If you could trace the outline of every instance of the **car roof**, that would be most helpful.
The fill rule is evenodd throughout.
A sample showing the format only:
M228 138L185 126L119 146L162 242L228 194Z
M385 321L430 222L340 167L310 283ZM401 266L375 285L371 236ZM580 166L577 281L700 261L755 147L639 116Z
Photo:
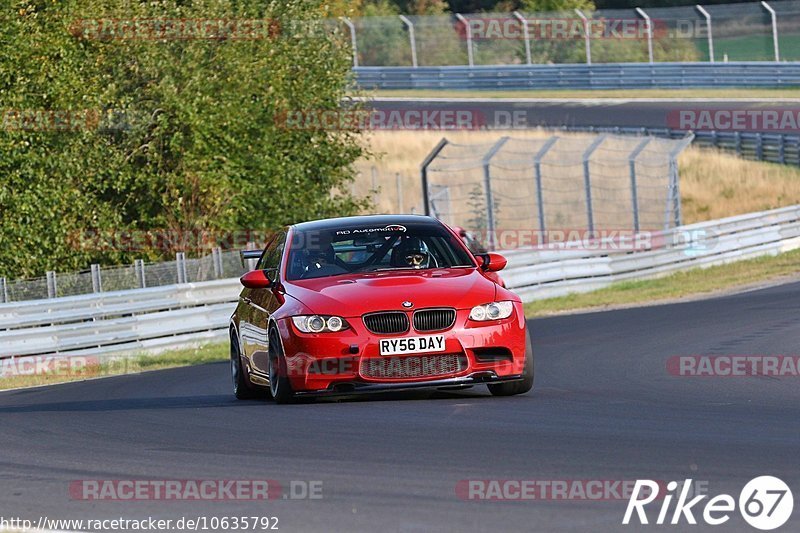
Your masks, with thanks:
M356 227L360 228L373 226L378 227L392 224L396 224L414 226L441 226L441 222L434 218L423 215L387 215L367 215L332 218L306 222L296 224L291 227L298 231L314 231L335 229L339 228Z

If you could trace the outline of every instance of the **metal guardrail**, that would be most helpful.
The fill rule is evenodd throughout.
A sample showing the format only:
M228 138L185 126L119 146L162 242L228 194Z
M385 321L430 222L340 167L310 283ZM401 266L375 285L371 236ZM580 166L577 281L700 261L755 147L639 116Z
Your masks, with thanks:
M531 89L551 90L556 89L584 89L697 88L708 87L712 88L735 87L780 88L800 86L800 62L787 63L759 62L695 63L638 63L523 65L416 67L358 67L353 69L358 85L366 89L448 89L465 90L498 89L512 90Z
M747 159L800 166L800 135L775 133L755 132L721 131L694 131L693 144L704 147L711 147L734 153ZM675 139L684 138L687 132L683 130L662 128L632 127L590 127L569 126L558 129L575 132L610 133L628 135L645 135Z
M0 304L0 357L52 354L73 355L108 355L155 350L226 338L228 321L240 288L237 278L191 284L24 302ZM522 250L507 251L509 266L502 272L507 285L527 301L598 289L618 281L647 278L684 270L777 253L800 248L800 205L684 226L649 235L651 247L634 251L623 245L617 251L603 248Z
M506 253L510 264L502 274L508 286L528 301L561 296L575 292L586 292L605 287L615 282L659 276L682 270L709 266L766 255L772 255L800 248L800 205L784 208L688 225L648 235L651 246L631 251L631 243L620 242L617 249L599 247L595 249L569 249L517 250Z

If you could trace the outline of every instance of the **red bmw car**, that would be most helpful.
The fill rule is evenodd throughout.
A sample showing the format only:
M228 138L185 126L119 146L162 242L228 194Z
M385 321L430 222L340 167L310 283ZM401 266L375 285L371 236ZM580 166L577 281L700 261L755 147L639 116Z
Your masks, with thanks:
M240 278L244 288L230 323L231 370L235 396L241 399L268 394L278 403L286 403L303 396L326 396L424 388L458 389L485 383L493 395L506 396L529 392L534 380L533 353L520 298L483 274L503 269L507 261L498 254L473 255L455 232L437 220L423 216L376 215L322 220L297 224L277 233L261 252L244 252L247 258L258 257L257 267Z

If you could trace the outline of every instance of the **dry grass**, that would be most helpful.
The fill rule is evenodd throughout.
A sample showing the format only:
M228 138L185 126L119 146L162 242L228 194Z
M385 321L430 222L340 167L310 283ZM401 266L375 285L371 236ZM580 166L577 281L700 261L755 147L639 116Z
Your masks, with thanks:
M688 223L776 208L800 203L800 168L784 165L743 160L732 155L723 153L716 150L692 148L683 153L679 160L681 183L681 192L684 220Z
M690 147L679 158L684 223L689 223L790 205L800 203L800 169L792 166L749 161L715 150ZM421 189L419 166L423 159L443 136L457 144L485 144L494 142L504 134L519 138L540 138L550 133L535 130L527 131L462 131L448 132L426 131L375 131L366 136L366 142L378 158L370 161L360 161L357 165L360 175L353 187L355 194L368 195L374 186L380 190L373 196L376 212L392 213L401 212L422 212ZM398 201L397 174L404 194L402 204Z

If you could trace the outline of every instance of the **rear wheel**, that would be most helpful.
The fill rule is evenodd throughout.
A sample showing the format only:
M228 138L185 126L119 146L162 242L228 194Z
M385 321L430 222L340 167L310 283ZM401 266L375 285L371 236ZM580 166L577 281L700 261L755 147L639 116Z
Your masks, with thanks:
M534 357L531 340L529 332L526 327L526 339L525 362L521 380L506 383L490 384L487 386L491 394L495 396L509 396L521 394L528 392L533 388L534 376Z
M233 384L233 391L236 398L241 400L250 399L257 397L257 393L249 385L246 380L241 360L241 354L237 337L233 332L231 332L230 341L230 367Z
M269 338L269 369L270 391L272 396L276 403L281 404L291 403L294 399L294 393L287 375L287 366L278 331L274 327L270 329Z

